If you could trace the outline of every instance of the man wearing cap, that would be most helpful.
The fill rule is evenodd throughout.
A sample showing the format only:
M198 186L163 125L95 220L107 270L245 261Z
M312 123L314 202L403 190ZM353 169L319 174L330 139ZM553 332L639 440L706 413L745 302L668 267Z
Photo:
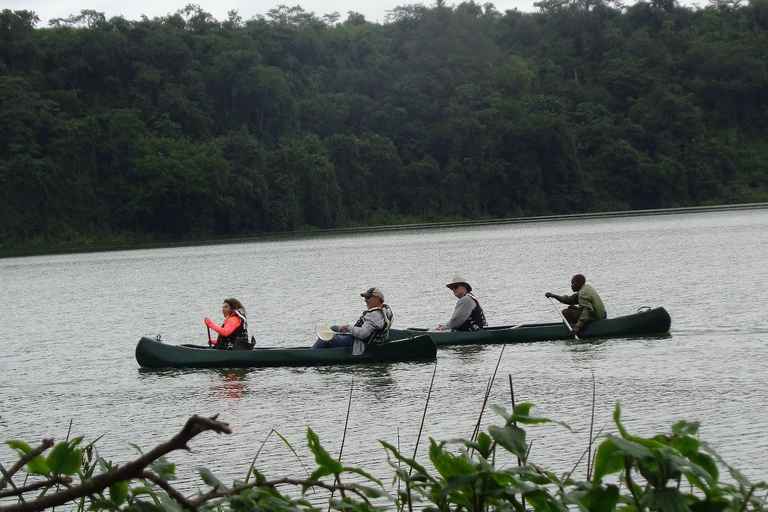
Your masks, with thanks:
M574 294L570 295L558 295L546 292L544 297L553 298L564 304L569 304L569 307L562 311L563 315L572 326L572 334L577 335L587 323L607 318L607 314L602 301L595 289L591 285L587 284L585 276L581 274L577 274L572 277L571 282L571 287Z
M328 341L318 339L311 348L329 348L354 346L362 352L361 344L376 344L386 341L393 319L392 309L384 301L384 295L380 288L373 287L360 294L364 299L367 308L354 325L344 324L336 326L330 326L332 330L338 332Z
M482 330L487 324L482 307L477 299L471 294L472 288L465 280L457 276L449 283L446 286L453 291L454 295L459 299L456 305L452 316L449 321L436 327L438 331L444 330L449 331L471 331Z

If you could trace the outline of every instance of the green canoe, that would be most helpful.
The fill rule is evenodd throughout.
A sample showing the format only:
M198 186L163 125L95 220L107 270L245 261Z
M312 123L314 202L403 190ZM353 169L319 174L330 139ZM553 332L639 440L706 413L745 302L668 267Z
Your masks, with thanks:
M361 356L352 356L352 347L342 348L312 349L303 347L299 348L258 348L242 351L217 350L202 346L188 345L171 345L152 338L142 337L136 346L135 356L140 366L151 368L212 368L306 366L413 361L432 359L436 358L436 345L429 335L413 335L405 333L397 340L379 345L368 346Z
M513 326L490 327L480 331L430 331L429 334L437 346L486 344L521 343L540 341L572 339L570 332L561 321L560 323L532 324L524 324ZM637 335L654 335L668 333L671 323L670 314L662 307L640 311L636 313L589 323L578 335L580 339L632 336ZM409 328L405 330L390 329L389 341L405 338L428 331L421 328Z

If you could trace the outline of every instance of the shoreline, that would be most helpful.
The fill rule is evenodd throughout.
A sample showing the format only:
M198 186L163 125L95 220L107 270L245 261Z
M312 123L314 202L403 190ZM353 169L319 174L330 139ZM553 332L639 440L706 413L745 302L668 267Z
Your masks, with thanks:
M197 239L116 244L65 246L50 246L38 248L23 247L16 249L0 249L0 259L19 257L134 250L160 248L199 246L246 242L289 240L328 235L398 231L422 229L437 229L457 227L517 224L588 219L601 219L642 216L667 215L768 209L768 203L745 203L743 204L685 207L644 210L634 210L525 217L512 217L508 218L401 224L376 226L302 230L270 233L266 232L247 235L234 235Z

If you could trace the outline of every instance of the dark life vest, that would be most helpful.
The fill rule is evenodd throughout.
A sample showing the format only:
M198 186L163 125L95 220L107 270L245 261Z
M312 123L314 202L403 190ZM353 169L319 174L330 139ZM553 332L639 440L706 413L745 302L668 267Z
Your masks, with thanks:
M361 327L364 323L366 314L376 311L381 311L384 318L384 324L381 328L375 329L368 339L360 340L367 344L376 344L383 343L387 339L390 328L393 321L393 313L391 309L387 304L383 304L382 306L365 310L362 315L355 324L356 327Z
M247 320L245 314L238 310L234 313L240 318L241 322L239 326L227 337L218 334L218 341L215 347L216 349L227 350L246 350L252 348L251 342L249 343L247 327Z
M484 314L484 312L479 302L470 292L466 294L475 302L475 306L472 311L470 317L460 326L455 330L460 331L473 331L482 330L487 324Z

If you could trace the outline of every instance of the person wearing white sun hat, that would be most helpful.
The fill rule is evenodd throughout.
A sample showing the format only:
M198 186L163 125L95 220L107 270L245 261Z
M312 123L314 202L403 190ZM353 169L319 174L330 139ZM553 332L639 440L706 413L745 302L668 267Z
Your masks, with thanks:
M471 285L464 279L457 275L451 282L445 285L453 291L455 297L459 299L456 305L452 316L446 323L438 325L434 330L457 331L472 331L481 330L488 325L482 308L476 297L471 293L472 289Z

